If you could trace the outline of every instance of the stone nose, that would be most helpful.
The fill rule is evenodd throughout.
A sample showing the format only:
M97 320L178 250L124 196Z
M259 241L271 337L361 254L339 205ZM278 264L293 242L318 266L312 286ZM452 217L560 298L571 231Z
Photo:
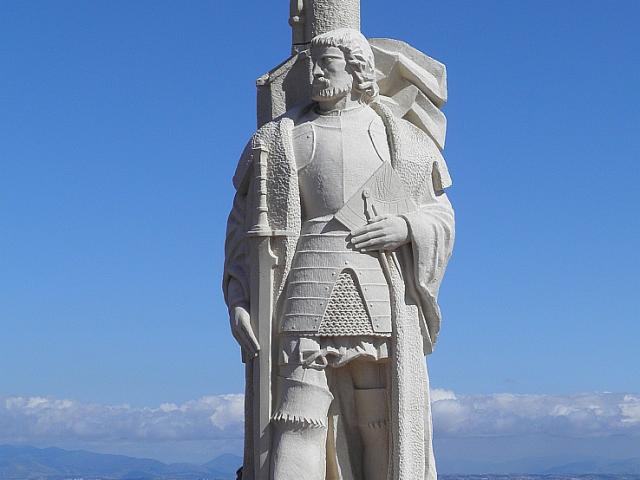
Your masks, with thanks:
M314 63L313 65L312 74L314 78L322 78L324 75L322 68L320 67L318 63Z

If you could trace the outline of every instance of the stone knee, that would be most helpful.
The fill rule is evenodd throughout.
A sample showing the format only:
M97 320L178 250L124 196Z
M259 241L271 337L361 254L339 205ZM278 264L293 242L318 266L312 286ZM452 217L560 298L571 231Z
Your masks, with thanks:
M326 386L299 380L280 377L280 399L272 421L274 435L271 462L271 479L276 480L324 480L326 469L326 445L328 412L333 396Z
M387 392L383 387L374 389L354 389L358 421L358 425L364 447L363 458L364 475L367 480L387 480L389 446L387 422L388 417Z

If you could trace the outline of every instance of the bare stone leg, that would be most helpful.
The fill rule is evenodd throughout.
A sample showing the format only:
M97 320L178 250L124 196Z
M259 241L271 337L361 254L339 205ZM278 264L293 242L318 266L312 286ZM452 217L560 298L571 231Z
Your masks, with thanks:
M375 363L364 361L355 361L351 368L355 391L355 402L358 418L358 423L364 449L362 456L364 479L369 480L387 480L389 456L389 446L387 422L388 415L386 383L386 366Z

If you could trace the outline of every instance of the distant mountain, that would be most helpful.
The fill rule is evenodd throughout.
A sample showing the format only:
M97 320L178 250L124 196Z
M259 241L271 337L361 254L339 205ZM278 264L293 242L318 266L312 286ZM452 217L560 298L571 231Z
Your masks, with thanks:
M640 458L631 458L633 459L618 460L614 461L610 460L600 460L576 462L558 466L548 470L548 473L561 474L574 474L587 472L597 474L631 474L640 475Z
M230 472L235 473L243 463L243 459L237 455L229 454L224 454L217 457L209 462L201 466L211 471L226 472ZM235 475L233 478L235 479Z
M463 459L443 458L438 459L438 472L446 475L438 475L448 477L465 476L471 479L475 474L490 474L496 478L502 475L514 478L518 475L532 475L540 477L552 476L578 476L582 478L590 474L597 475L604 479L607 475L636 477L640 480L640 458L620 460L586 458L577 460L569 463L567 457L529 457L502 462L480 461L467 461Z
M222 455L202 465L181 463L167 464L156 460L135 458L121 455L99 454L80 450L70 451L57 448L42 449L25 446L6 446L0 446L0 480L228 480L236 480L235 472L242 463L242 457L229 454ZM458 474L439 474L439 480L640 480L640 458L624 460L592 460L564 464L556 459L544 458L530 458L511 462L497 464L444 460L440 464L440 472L451 472L457 470ZM480 475L466 472L485 472Z
M444 475L438 474L438 480L640 480L640 475L612 474L581 474L577 475L571 474L480 474Z
M142 459L119 455L100 454L80 450L72 451L55 448L42 449L25 446L6 446L0 446L0 480L63 480L70 479L141 480L236 480L235 472L242 462L242 458L232 455L222 455L202 466L187 464L166 464L152 459Z

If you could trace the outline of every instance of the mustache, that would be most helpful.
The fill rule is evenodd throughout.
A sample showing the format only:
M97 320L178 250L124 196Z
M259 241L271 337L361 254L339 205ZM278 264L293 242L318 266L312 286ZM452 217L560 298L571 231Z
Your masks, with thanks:
M330 88L331 86L331 81L323 77L314 77L313 82L313 86L319 88L325 89L326 88Z
M349 92L352 90L349 88L328 87L330 88L314 88L313 95L317 98L332 98Z
M343 85L337 84L324 77L314 77L312 85L312 98L317 101L321 99L325 99L334 98L345 94L352 90L352 85Z

